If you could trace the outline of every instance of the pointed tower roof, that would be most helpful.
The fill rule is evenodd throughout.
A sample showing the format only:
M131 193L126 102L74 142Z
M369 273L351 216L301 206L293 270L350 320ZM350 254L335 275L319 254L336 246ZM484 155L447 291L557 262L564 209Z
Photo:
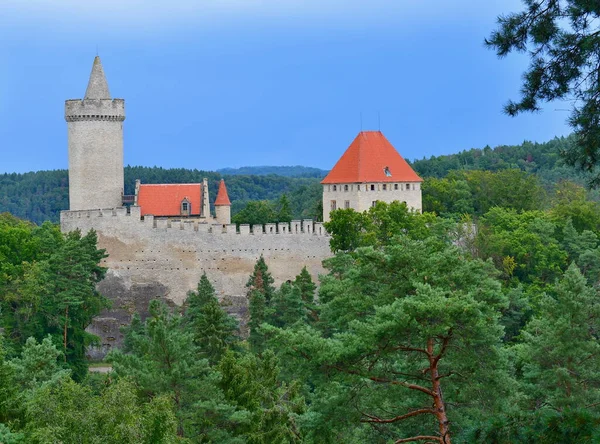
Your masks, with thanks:
M232 202L230 202L225 184L224 179L221 179L216 199L214 205L217 206L230 206Z
M111 99L107 81L105 76L99 56L96 56L94 60L86 92L84 99Z
M422 180L380 131L361 131L329 173L320 183L325 184L379 182L422 182Z

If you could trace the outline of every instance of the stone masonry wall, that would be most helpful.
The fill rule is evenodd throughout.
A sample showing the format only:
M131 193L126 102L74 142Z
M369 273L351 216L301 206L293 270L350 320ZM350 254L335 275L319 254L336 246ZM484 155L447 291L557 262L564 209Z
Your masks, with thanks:
M132 207L130 215L125 208L102 210L68 211L61 212L61 229L66 232L78 228L85 232L93 228L97 231L99 248L105 248L109 255L103 265L109 268L106 278L99 285L99 290L113 301L113 307L94 321L89 331L100 336L102 346L91 351L92 358L100 358L111 348L120 344L122 340L119 328L129 323L132 313L139 312L145 317L149 300L159 298L171 304L182 305L188 291L195 289L201 275L205 270L223 304L245 324L247 316L247 306L245 285L257 259L263 255L277 285L296 276L305 265L315 280L322 271L322 260L330 256L329 239L322 226L311 221L294 221L290 224L267 224L263 233L262 227L241 226L239 234L233 225L208 225L197 221L156 219L149 215L140 221L139 207Z
M121 206L124 181L123 158L123 122L125 118L124 101L120 99L101 99L97 100L68 100L65 104L65 118L67 122L68 130L69 164L69 184L70 210L78 210L93 208L105 208Z
M395 201L406 202L408 207L422 212L422 197L420 183L416 182L393 183L341 184L336 184L336 191L333 190L334 185L327 184L323 186L323 200L324 222L330 221L329 214L331 210L331 201L335 199L337 209L341 209L345 208L345 201L349 201L351 208L359 212L367 211L372 205L372 201L380 201L388 203ZM371 185L374 185L375 190L371 190ZM398 190L395 190L395 185L398 185ZM347 184L348 190L344 191ZM387 189L382 189L385 184Z

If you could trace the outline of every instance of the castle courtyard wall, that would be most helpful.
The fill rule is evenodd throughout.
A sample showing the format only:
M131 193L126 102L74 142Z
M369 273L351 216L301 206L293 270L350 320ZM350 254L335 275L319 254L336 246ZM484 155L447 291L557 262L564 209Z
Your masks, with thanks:
M98 235L98 247L106 249L109 255L102 264L109 269L106 277L99 285L99 290L113 301L113 307L95 320L90 330L101 337L102 346L92 352L92 357L99 358L123 340L119 327L128 324L133 313L140 312L144 317L150 300L160 298L174 305L183 305L188 291L195 289L202 273L206 272L222 303L245 324L247 316L246 283L258 258L263 255L277 285L295 277L305 265L315 280L323 271L322 260L331 256L329 238L321 224L310 221L294 221L290 224L266 224L264 231L262 226L240 226L239 233L234 225L211 225L192 220L154 219L151 215L140 220L139 207L132 207L130 215L125 208L98 210L66 211L61 212L61 229L65 232L79 229L84 233L94 228Z

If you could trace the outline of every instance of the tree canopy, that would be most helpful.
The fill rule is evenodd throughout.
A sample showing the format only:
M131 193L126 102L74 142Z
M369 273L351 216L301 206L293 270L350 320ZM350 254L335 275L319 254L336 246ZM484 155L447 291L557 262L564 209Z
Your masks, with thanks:
M600 154L600 69L600 6L598 2L586 0L523 0L524 10L498 17L498 27L485 42L502 58L512 52L526 53L531 61L529 67L523 76L522 95L518 101L510 101L505 108L506 113L513 116L523 112L539 111L542 103L561 100L571 101L571 114L568 121L574 131L576 143L569 149L564 151L563 155L567 163L594 174L591 184L597 186L600 182L600 175L597 168Z

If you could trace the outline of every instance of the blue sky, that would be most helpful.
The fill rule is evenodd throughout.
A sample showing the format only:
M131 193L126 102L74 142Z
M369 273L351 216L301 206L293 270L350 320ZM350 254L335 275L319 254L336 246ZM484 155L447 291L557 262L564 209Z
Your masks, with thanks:
M521 8L520 1L442 0L174 0L3 0L0 12L0 173L67 168L67 137L63 100L83 97L97 47L113 96L126 100L125 143L125 164L206 169L252 165L303 165L330 169L361 128L367 130L380 128L403 156L412 159L456 152L469 148L545 140L567 134L565 104L551 104L541 113L511 118L501 112L506 100L518 97L521 75L528 61L523 55L500 60L482 44L493 28L497 15Z

